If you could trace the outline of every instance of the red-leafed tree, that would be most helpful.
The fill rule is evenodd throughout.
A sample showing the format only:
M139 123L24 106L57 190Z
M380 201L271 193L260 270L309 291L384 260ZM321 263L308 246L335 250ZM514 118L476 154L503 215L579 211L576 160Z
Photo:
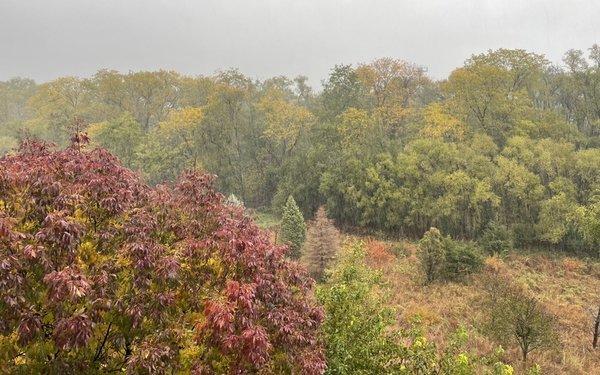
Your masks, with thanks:
M188 172L173 186L148 187L133 173L120 165L117 159L102 149L84 150L85 137L77 136L69 149L57 151L44 144L26 140L18 153L0 159L0 372L47 373L103 373L114 371L155 374L175 370L200 374L221 373L288 373L321 374L326 366L318 333L324 314L311 295L312 282L297 264L285 259L283 247L275 246L238 208L222 203L223 197L212 188L213 176Z

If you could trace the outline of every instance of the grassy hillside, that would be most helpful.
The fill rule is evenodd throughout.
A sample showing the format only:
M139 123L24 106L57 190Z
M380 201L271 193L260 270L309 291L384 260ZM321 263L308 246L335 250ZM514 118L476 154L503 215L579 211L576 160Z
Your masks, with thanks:
M547 309L558 317L560 344L556 349L532 352L528 366L538 362L544 374L589 374L600 373L600 352L591 350L593 312L597 306L600 289L600 263L581 260L543 252L526 254L513 252L503 260L498 258L487 258L484 271L464 283L442 282L424 286L416 255L417 247L409 243L385 243L370 239L365 239L369 251L371 267L380 268L392 292L390 303L398 310L398 321L402 324L415 316L419 316L429 336L443 347L445 339L460 326L464 326L469 332L468 348L478 354L491 353L497 345L486 337L482 329L485 319L481 305L486 293L482 289L486 274L497 273L507 275L530 291ZM515 347L507 348L503 358L505 362L513 365L517 373L523 372L518 351Z
M424 285L417 255L418 247L414 243L403 241L396 242L380 240L365 236L347 236L346 241L364 241L368 252L368 262L371 267L380 270L391 292L389 304L398 312L398 325L408 327L407 322L419 318L429 338L443 348L447 339L460 327L466 328L469 334L468 349L475 354L484 355L494 352L499 345L487 337L483 329L486 316L482 305L486 294L483 288L487 276L497 274L506 276L535 296L544 307L558 318L560 342L555 349L533 351L526 366L521 363L518 347L507 347L502 358L504 362L512 365L517 373L525 373L536 363L540 365L543 374L600 374L600 351L591 349L592 325L600 295L600 262L596 260L584 260L546 251L534 251L514 250L504 258L486 257L484 270L463 282L437 282L430 285ZM261 226L270 231L275 239L279 219L269 214L254 213L254 217Z

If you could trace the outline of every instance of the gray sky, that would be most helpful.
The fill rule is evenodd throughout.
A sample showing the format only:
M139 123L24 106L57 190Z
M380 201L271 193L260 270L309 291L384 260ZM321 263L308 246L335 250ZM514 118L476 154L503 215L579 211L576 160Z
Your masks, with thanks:
M571 48L586 49L600 40L600 0L590 0L303 0L0 0L0 81L16 76L24 76L43 81L66 75L88 76L103 67L122 71L170 69L189 74L210 74L217 70L234 67L255 78L283 75L307 75L316 87L335 64L365 62L384 56L401 58L425 66L434 78L443 78L472 54L501 47L525 49L544 54L552 61L559 62L564 52Z

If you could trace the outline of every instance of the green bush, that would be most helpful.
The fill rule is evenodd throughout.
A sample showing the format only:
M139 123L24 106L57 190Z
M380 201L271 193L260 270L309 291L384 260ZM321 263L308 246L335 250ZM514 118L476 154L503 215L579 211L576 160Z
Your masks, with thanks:
M425 282L428 284L442 277L445 260L445 239L437 228L432 227L430 230L425 233L419 243L420 252L418 254L422 270L425 276Z
M425 282L430 283L436 280L460 280L469 275L480 270L483 265L483 259L478 248L472 242L463 242L455 241L449 237L443 236L437 228L431 228L423 237L419 243L420 250L419 255L421 266L425 276Z
M327 374L345 375L354 374L438 374L469 375L476 374L478 369L485 368L491 373L493 364L482 361L483 357L474 357L464 352L464 347L469 337L463 327L450 337L444 350L439 350L434 343L428 340L422 331L418 316L407 323L410 328L406 331L400 331L396 328L395 313L386 303L386 286L381 281L381 275L365 264L366 253L361 243L354 243L342 249L337 265L333 268L326 283L318 287L316 295L325 308L325 320L323 324L323 336L326 346ZM431 237L437 237L434 230Z
M493 222L486 228L478 242L481 248L490 255L495 255L504 256L513 246L513 234L505 225Z
M397 343L397 337L389 331L394 322L394 311L386 306L381 291L380 275L365 265L365 251L361 243L355 243L344 250L337 265L332 271L326 284L317 290L317 296L325 309L325 321L323 325L323 332L326 344L327 374L381 374L393 372L393 359L402 357L402 349Z
M471 274L479 271L483 265L483 258L480 251L474 243L470 242L462 242L454 241L446 237L444 273L445 279L452 280L459 280Z

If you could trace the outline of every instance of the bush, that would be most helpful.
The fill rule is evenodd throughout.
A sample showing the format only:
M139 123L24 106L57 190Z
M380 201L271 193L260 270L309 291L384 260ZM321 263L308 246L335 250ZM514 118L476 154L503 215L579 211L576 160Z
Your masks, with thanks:
M418 318L409 322L409 330L403 332L396 329L395 313L387 304L385 284L381 282L381 274L366 266L366 252L362 243L354 243L342 249L340 258L327 281L317 289L317 296L325 309L325 320L323 324L323 333L326 345L327 373L339 375L362 374L444 374L467 375L476 374L476 364L483 362L465 353L463 349L468 337L465 329L460 329L448 339L449 343L444 350L440 350L424 336Z
M493 222L488 225L478 242L482 249L490 255L504 256L513 248L513 236L511 231L505 226L501 224Z
M484 260L480 253L480 250L471 242L458 242L447 238L446 241L446 246L444 270L444 275L447 280L459 280L473 273L480 271L484 264Z
M402 352L394 334L387 331L394 323L394 312L385 306L385 299L381 292L380 275L365 265L366 252L362 243L355 243L347 248L325 284L317 290L318 300L324 305L326 318L323 327L323 332L326 344L327 374L374 374L391 373L394 359L400 357Z
M478 248L472 243L468 243L455 241L448 237L444 237L437 228L432 228L425 233L419 244L420 249L419 256L421 267L425 275L425 282L430 283L436 280L442 279L447 280L460 280L469 275L480 270L483 266L483 259Z
M428 284L442 277L445 259L445 240L440 231L436 228L431 227L430 230L425 233L419 243L420 250L418 255L423 272L425 276L425 282Z
M81 151L84 135L77 135L72 147L62 151L53 151L43 144L27 141L18 154L0 159L0 373L97 373L120 372L155 374L172 373L260 373L265 371L321 374L326 365L318 334L323 314L311 296L311 281L298 265L284 259L284 248L272 245L265 234L237 209L223 204L224 198L214 190L211 176L191 172L184 174L174 186L149 187L140 181L137 175L121 166L115 157L103 150Z

